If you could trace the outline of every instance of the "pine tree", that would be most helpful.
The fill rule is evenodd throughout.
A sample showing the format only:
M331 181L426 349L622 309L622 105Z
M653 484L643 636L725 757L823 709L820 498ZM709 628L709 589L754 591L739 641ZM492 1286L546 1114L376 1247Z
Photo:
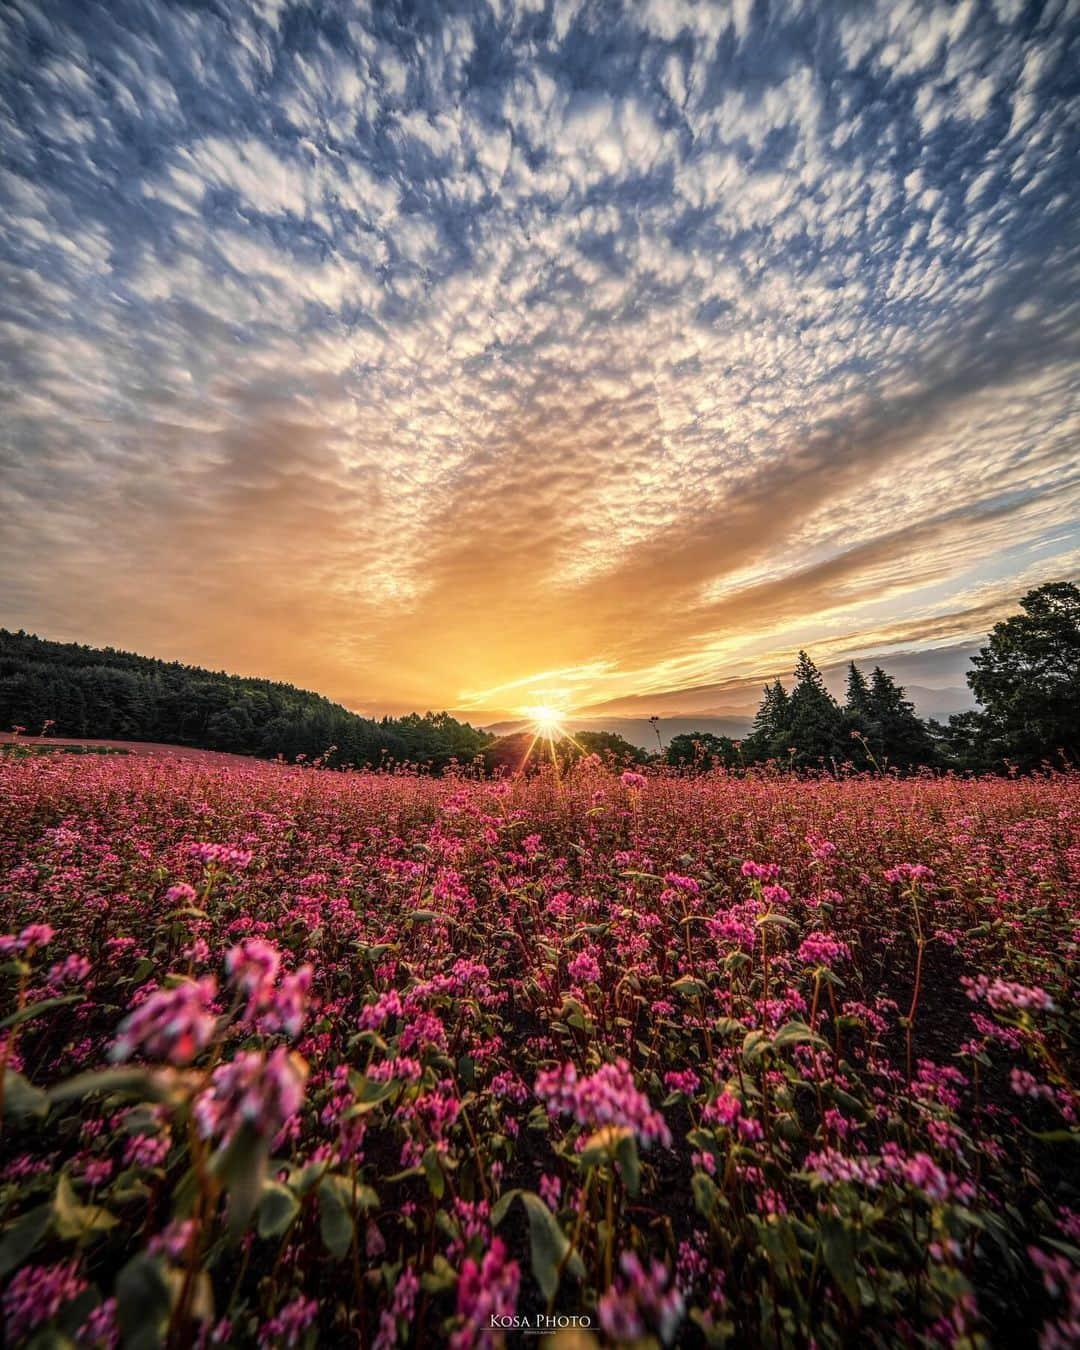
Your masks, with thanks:
M751 733L744 744L744 753L748 759L759 761L785 755L790 744L790 701L785 689L778 679L771 685L764 686L762 702L755 717Z
M847 747L842 745L842 721L840 708L826 688L820 671L805 651L800 651L795 671L795 686L789 699L791 744L795 749L795 764L815 767L824 761L844 757Z
M871 722L874 741L880 745L883 760L896 767L907 768L934 762L935 756L933 740L926 727L916 715L913 704L904 697L904 690L881 667L875 667L871 678L868 710Z
M870 689L867 678L852 660L849 664L846 693L845 712L854 715L866 716L869 710L870 696Z

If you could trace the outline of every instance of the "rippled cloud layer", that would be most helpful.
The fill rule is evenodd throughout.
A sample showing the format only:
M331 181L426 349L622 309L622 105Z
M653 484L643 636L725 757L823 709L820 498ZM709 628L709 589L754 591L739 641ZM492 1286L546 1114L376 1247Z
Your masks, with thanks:
M979 635L1027 585L1077 572L1080 285L1077 188L1080 10L1075 3L809 4L492 0L486 4L12 2L0 13L0 391L0 623L294 680L368 709L435 705L498 711L546 700L614 708L665 694L664 707L694 710L697 691L774 668L801 644L822 657L955 644Z

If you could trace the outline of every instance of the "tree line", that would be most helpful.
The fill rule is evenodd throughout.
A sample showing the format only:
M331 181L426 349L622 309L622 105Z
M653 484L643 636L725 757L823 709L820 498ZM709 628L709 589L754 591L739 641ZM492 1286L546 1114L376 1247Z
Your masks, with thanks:
M1020 601L1021 612L995 626L965 677L981 708L953 715L946 724L919 718L901 686L878 665L868 676L853 662L849 665L845 699L841 704L827 689L820 671L805 651L799 653L790 691L778 680L766 686L749 736L741 742L700 732L675 737L666 749L666 762L685 767L718 763L728 767L769 762L792 769L827 768L849 762L860 768L911 770L922 766L980 772L1034 769L1044 764L1080 763L1080 590L1071 583L1054 581L1028 592Z
M407 761L443 770L452 760L471 761L493 737L440 711L379 720L363 717L322 696L281 682L236 676L119 651L50 641L25 633L0 629L0 729L19 727L37 735L48 723L50 736L159 742L273 758L318 758L334 747L327 762L336 765L376 765L392 761Z
M786 769L855 768L908 771L925 767L987 772L1080 762L1080 590L1071 583L1055 581L1028 592L1020 602L1021 613L995 625L966 678L981 708L952 716L947 724L919 719L902 686L878 665L868 675L852 661L842 704L829 692L819 669L806 652L800 652L790 690L777 680L766 686L750 734L741 741L704 732L679 735L654 756L612 732L580 732L557 746L562 763L591 752L623 767L659 761L685 769L772 763ZM22 727L34 735L48 723L57 737L154 741L289 760L322 758L336 766L412 762L440 771L453 761L465 764L480 759L490 772L512 772L549 754L549 742L526 731L499 739L439 711L378 720L363 717L317 694L274 681L236 676L113 650L59 643L0 629L0 728Z

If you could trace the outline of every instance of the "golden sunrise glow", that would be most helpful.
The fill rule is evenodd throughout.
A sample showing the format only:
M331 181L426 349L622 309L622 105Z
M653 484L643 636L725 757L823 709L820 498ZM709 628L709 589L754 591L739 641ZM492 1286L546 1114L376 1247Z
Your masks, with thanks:
M563 723L566 714L561 710L546 704L530 706L524 709L525 715L529 718L538 734L550 738L564 733Z

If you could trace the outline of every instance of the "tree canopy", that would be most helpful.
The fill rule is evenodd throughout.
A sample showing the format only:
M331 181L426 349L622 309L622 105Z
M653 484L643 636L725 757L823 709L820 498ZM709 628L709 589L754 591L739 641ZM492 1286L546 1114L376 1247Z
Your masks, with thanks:
M51 642L25 633L0 630L0 729L19 725L36 734L49 721L56 736L154 741L268 757L315 758L335 747L328 763L358 765L407 760L442 770L453 759L469 761L492 739L490 735L457 721L445 712L377 720L363 717L320 695L279 682L231 675L114 650Z
M996 742L1002 755L1024 769L1062 753L1074 763L1080 755L1080 590L1068 581L1045 584L1025 595L1020 603L1023 612L995 625L987 643L973 659L974 669L966 676L970 687L984 709L983 739Z

